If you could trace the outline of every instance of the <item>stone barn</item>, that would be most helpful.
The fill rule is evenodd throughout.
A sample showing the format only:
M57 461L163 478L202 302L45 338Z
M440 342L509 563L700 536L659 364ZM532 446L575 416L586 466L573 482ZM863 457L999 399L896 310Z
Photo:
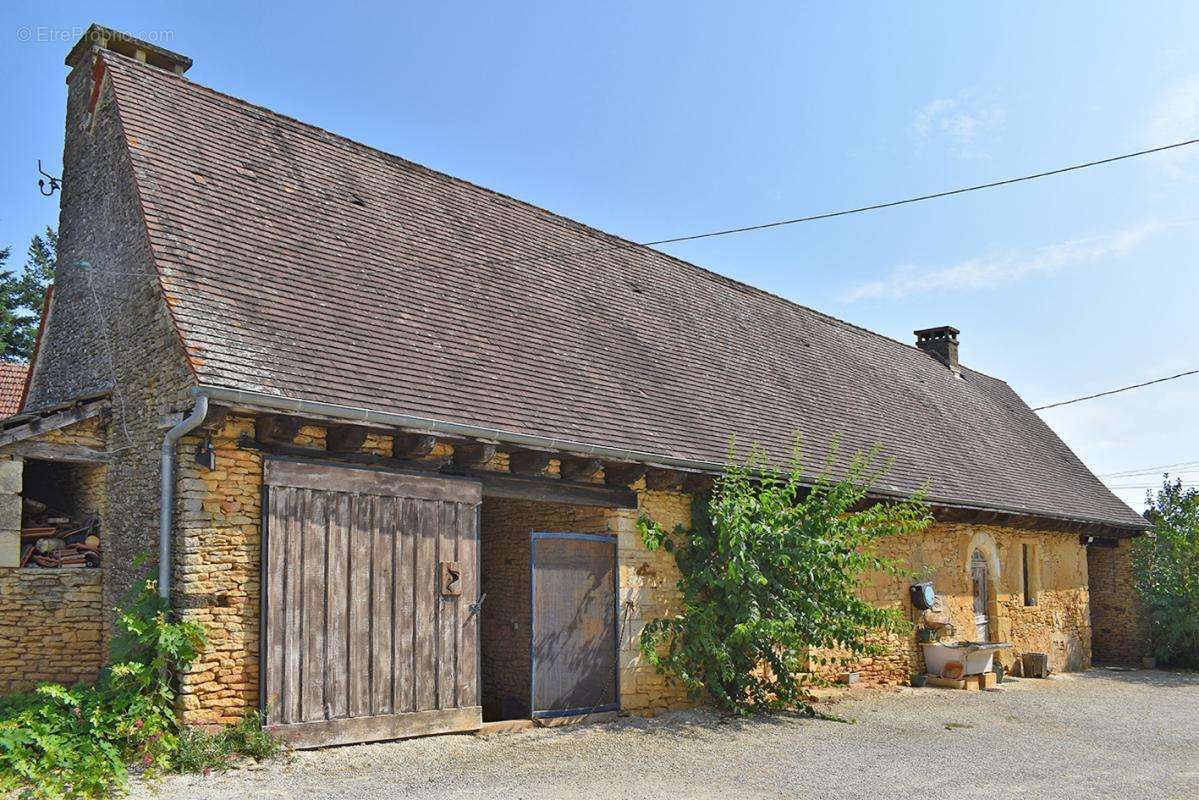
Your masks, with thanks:
M111 621L103 615L144 572L136 557L147 554L174 609L206 626L212 644L182 681L181 714L188 723L229 723L258 708L269 726L299 744L330 744L477 728L485 720L567 717L617 711L651 715L686 699L640 659L637 637L647 620L670 613L678 599L672 556L644 550L635 528L640 513L670 527L690 524L691 504L724 465L731 439L785 458L798 431L806 444L805 465L815 477L834 438L841 440L834 471L877 444L894 464L877 490L880 498L908 495L924 485L937 523L918 538L888 542L888 551L933 581L960 638L1010 642L1009 666L1025 651L1047 653L1054 670L1087 668L1100 635L1133 635L1119 562L1146 522L1111 494L1006 383L962 364L953 327L919 330L914 344L901 343L549 212L213 90L184 76L191 59L95 25L70 53L58 268L22 411L0 426L4 633L0 655L10 687L33 680L88 678L100 665ZM99 566L17 567L33 501L96 519ZM912 638L895 638L888 655L857 665L865 681L905 683L922 658ZM871 601L911 609L905 579L874 577L862 590ZM1090 574L1103 561L1102 604ZM55 642L33 646L40 630L54 630Z

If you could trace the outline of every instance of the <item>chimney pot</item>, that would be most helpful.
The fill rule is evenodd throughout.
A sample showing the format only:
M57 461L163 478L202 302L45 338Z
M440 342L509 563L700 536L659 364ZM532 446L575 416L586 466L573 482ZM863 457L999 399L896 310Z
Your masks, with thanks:
M958 338L959 330L951 326L940 326L913 331L917 338L916 346L943 363L957 376L961 377L961 371L958 359Z
M72 48L65 60L65 64L73 69L79 65L94 48L112 51L162 69L179 74L186 72L192 65L192 59L154 44L140 40L128 34L93 23L88 28Z

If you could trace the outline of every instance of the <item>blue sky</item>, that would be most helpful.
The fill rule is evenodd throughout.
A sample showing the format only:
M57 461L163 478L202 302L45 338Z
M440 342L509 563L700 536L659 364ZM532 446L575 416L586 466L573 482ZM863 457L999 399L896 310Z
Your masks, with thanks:
M340 3L332 13L328 3L68 3L6 4L0 12L0 61L9 113L0 138L0 241L21 254L31 234L56 221L57 205L36 193L38 157L56 174L61 160L65 69L61 62L79 28L94 20L151 39L195 58L189 78L635 240L654 239L825 211L992 180L1199 136L1199 4L858 4L848 9L793 3ZM1033 406L1198 367L1194 322L1199 286L1199 147L1032 183L870 214L669 247L676 255L906 342L913 329L951 323L962 330L962 361L1006 380ZM1045 412L1045 418L1098 474L1199 459L1199 375L1143 390ZM1143 488L1118 491L1138 508ZM1153 476L1120 480L1121 485L1153 483Z

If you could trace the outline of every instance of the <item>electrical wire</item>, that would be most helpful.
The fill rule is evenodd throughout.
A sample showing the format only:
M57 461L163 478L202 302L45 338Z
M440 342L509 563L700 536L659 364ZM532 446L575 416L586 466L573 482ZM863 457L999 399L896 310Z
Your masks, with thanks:
M897 207L1045 178L1199 144L1199 137L1169 144L1025 175L895 200L768 222L638 242L624 241L590 248L547 252L542 254L508 259L492 259L463 263L461 267L519 264L551 259L658 246L758 231ZM144 274L129 272L111 272L107 274Z
M1144 475L1154 474L1160 471L1172 469L1181 469L1181 471L1194 471L1199 470L1199 461L1185 461L1130 470L1099 474L1097 477L1102 478L1113 478L1134 477Z
M1161 383L1192 375L1199 374L1199 368L1164 377L1076 398L1033 407L1032 411L1038 411L1068 405L1144 387Z

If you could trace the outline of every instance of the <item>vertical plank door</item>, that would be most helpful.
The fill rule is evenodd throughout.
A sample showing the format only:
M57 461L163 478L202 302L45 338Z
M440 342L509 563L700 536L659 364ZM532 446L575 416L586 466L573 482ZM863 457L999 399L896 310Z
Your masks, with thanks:
M262 709L267 727L297 747L333 745L474 729L481 725L477 655L478 651L477 577L479 482L472 480L318 462L269 458L263 467L267 494L263 555ZM451 568L462 577L450 591L443 586L442 573Z
M568 716L614 710L619 707L617 679L616 540L613 536L597 534L534 532L532 536L532 717Z

